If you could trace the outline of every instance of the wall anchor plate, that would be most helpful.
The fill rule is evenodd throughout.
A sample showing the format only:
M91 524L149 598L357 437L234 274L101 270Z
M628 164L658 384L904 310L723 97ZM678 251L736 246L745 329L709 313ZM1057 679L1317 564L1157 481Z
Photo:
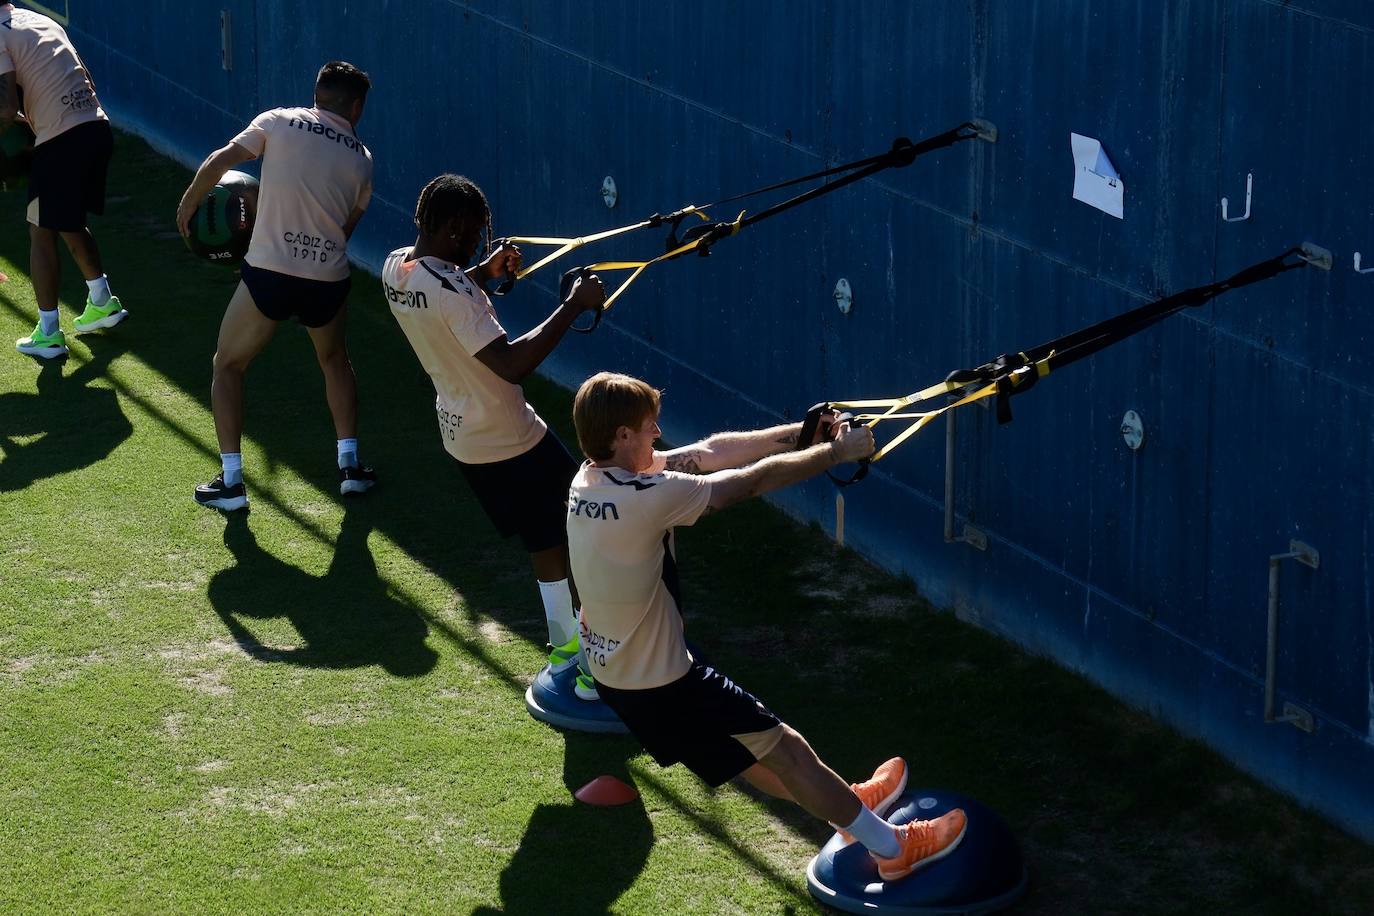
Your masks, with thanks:
M1126 445L1133 451L1141 448L1145 437L1143 422L1135 410L1128 410L1122 418L1121 433Z
M849 314L853 305L853 299L852 290L847 279L841 278L837 283L832 297L836 300L839 309L842 314Z

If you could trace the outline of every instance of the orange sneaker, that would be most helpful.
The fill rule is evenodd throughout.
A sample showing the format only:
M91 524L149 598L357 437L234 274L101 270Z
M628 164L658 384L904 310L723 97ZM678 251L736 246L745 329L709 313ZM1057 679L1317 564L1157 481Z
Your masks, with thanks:
M901 757L894 757L880 765L869 780L850 786L860 799L862 804L881 818L885 817L892 804L898 799L907 786L908 768L906 762ZM846 844L854 842L854 838L848 832L837 828L838 833Z
M895 827L901 848L897 857L889 858L873 857L877 860L879 875L885 881L893 881L904 877L919 868L930 864L950 854L958 845L966 833L967 821L963 809L954 809L940 817L927 821L916 821Z

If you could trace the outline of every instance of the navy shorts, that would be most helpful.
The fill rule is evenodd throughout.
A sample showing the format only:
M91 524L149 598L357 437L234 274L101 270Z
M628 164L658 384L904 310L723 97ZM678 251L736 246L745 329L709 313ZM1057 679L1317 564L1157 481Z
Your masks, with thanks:
M351 276L338 281L324 281L298 277L255 267L245 262L240 267L240 275L259 311L269 319L280 322L295 317L307 328L318 328L330 323L345 303L351 286Z
M780 728L782 721L760 701L712 666L696 659L686 675L664 686L638 690L615 689L598 682L597 687L601 700L611 708L661 767L680 762L712 787L720 786L742 773L757 762L756 752L736 737L757 734ZM758 756L763 756L775 743L779 734L760 737Z
M104 212L107 174L113 151L113 133L108 120L96 120L82 123L35 147L28 185L28 221L37 226L62 232L79 232L87 227L87 213L100 215Z
M486 513L502 537L519 536L527 552L534 553L567 544L567 499L571 484L579 466L556 434L549 429L540 441L528 451L507 460L480 464L458 463L461 470Z

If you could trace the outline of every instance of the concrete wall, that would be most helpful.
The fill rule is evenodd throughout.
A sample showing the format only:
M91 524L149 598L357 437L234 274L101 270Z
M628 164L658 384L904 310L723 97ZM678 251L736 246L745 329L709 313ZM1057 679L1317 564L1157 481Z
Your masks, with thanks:
M444 169L468 173L489 193L500 233L581 235L883 150L900 134L920 139L981 115L1000 127L998 145L965 144L850 188L720 243L712 256L655 267L591 337L568 339L546 368L569 385L600 367L639 373L667 389L665 427L678 442L715 429L796 418L815 400L900 395L1003 352L1025 348L1176 289L1208 282L1309 239L1335 251L1334 272L1298 271L1192 311L1052 377L1015 403L1016 422L999 428L988 411L964 410L957 435L957 513L989 538L986 552L942 541L944 427L935 425L846 492L847 542L886 567L909 573L931 599L1097 680L1364 836L1374 838L1373 388L1374 278L1355 274L1350 255L1363 247L1374 263L1373 134L1361 125L1374 72L1374 7L1364 0L901 0L662 4L383 0L304 6L279 0L147 1L130 12L91 0L65 0L71 31L115 120L192 164L264 108L308 102L314 70L327 58L346 58L370 71L376 83L360 133L376 155L377 196L356 238L355 257L370 268L414 236L409 217L421 184ZM1288 563L1282 570L1278 697L1313 713L1316 732L1261 721L1268 559L1297 538L1321 551L1318 571ZM1124 221L1071 200L1070 131L1101 138L1128 188ZM556 270L533 277L499 305L510 327L525 329L551 308ZM781 496L794 514L832 524L834 491L822 481ZM641 256L661 251L662 234L642 233L568 259ZM1222 224L1217 200L1244 201L1246 173L1255 181L1252 219ZM1144 417L1145 447L1128 450L1119 429L1128 408ZM855 287L855 310L842 316L830 294L841 276ZM221 10L230 11L231 70L221 67ZM608 211L598 191L606 174L619 184L619 205ZM1046 729L1073 710L1045 709Z

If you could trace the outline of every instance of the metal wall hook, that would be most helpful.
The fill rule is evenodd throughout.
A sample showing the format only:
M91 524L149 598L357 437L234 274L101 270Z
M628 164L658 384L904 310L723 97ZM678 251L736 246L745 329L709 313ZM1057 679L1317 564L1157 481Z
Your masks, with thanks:
M1374 273L1374 267L1361 269L1361 252L1355 252L1353 256L1353 263L1355 272L1359 274L1365 274Z
M1228 197L1223 197L1220 202L1222 220L1228 222L1235 222L1248 220L1251 215L1251 210L1253 179L1253 173L1247 173L1245 204L1245 209L1243 215L1236 217L1228 217Z

